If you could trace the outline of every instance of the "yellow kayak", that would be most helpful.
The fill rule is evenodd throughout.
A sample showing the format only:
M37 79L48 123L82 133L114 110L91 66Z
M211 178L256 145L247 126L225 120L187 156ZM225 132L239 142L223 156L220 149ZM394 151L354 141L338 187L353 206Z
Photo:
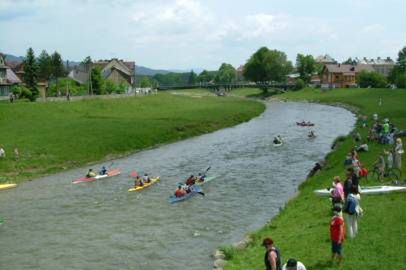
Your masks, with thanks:
M0 184L0 190L4 190L14 188L18 185L13 183L11 184Z
M158 176L154 178L151 178L151 182L149 183L144 183L144 185L142 186L135 187L128 190L130 192L139 191L150 186L154 184L160 180L160 177Z

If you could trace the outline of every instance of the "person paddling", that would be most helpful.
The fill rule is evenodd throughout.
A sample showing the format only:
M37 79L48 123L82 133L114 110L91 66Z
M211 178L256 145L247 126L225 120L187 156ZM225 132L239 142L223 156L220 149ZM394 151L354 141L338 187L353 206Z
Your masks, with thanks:
M183 186L179 185L175 192L175 197L179 198L185 196L186 192L182 187Z
M86 175L87 178L91 178L96 176L96 173L92 170L94 169L89 169L88 173Z
M107 174L107 170L105 166L102 166L102 167L99 173L101 175L106 175Z
M204 182L206 175L205 174L199 173L197 177L197 182Z
M194 176L195 175L191 175L186 181L185 184L188 186L194 185L196 180Z
M144 183L142 179L137 175L134 182L134 186L136 187L140 187L144 186Z
M143 177L143 182L146 183L150 183L151 181L151 180L147 173L145 173Z

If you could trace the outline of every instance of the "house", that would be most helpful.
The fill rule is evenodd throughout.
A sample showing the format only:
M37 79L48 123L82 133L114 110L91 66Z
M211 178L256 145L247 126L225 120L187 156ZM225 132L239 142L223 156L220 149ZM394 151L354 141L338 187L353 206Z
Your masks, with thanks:
M321 84L322 88L336 88L349 87L356 86L356 77L358 73L364 70L370 71L374 71L373 65L363 64L354 65L344 64L326 64L323 68L321 78Z
M21 81L9 66L6 65L4 58L4 56L0 54L0 96L8 96L11 91L12 91L12 87L15 85L21 84Z
M323 55L318 56L316 59L315 59L317 63L324 64L322 65L329 64L336 64L337 62L336 60L329 55L327 54Z
M391 71L395 66L395 62L389 57L388 57L385 59L379 57L376 59L367 59L365 56L361 61L360 59L360 64L365 64L372 65L375 71L387 77L388 77Z
M100 60L91 64L91 68L87 68L82 65L80 65L71 70L68 76L74 80L81 84L86 84L90 78L89 74L89 70L95 68L99 68L104 79L110 80L118 84L122 84L123 83L127 85L128 89L132 89L135 84L135 62L127 62L115 58L110 60Z

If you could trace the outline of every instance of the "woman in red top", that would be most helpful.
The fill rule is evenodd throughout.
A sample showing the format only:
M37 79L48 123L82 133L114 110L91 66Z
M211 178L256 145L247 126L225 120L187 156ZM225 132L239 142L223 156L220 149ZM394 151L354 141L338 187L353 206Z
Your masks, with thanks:
M186 193L184 189L183 190L182 186L178 186L178 188L175 192L175 197L179 198L184 196Z
M344 220L341 215L341 207L335 205L334 210L334 215L330 223L330 235L332 243L332 261L333 261L337 258L338 263L341 263L342 259L342 244L345 238L345 229Z

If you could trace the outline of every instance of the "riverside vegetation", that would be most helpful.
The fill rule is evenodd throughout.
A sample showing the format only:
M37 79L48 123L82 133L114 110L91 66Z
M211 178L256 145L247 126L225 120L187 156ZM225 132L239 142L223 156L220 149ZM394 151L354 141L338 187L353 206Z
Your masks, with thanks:
M17 103L11 104L0 101L0 143L6 151L6 158L0 160L0 182L11 181L19 181L76 167L98 161L111 159L137 151L158 145L171 142L206 133L246 121L262 113L266 109L263 104L253 101L236 98L220 98L212 96L198 97L175 95L167 93L159 93L159 95L114 99L98 99L70 102L32 103ZM18 157L12 154L16 147L19 153Z
M304 182L300 187L300 192L298 196L289 201L283 211L257 232L250 234L253 241L243 250L227 246L221 248L226 254L228 261L225 267L226 270L264 269L263 260L264 249L261 245L262 240L267 236L271 236L281 251L281 255L284 262L289 258L295 258L303 262L308 269L404 269L406 248L405 242L406 206L405 193L395 193L384 195L366 195L361 197L361 205L364 210L364 215L359 221L359 233L354 240L347 239L344 243L344 261L340 267L330 262L331 255L329 235L329 224L331 217L331 204L326 198L318 197L313 194L314 190L331 186L333 176L340 175L343 180L344 174L343 160L346 154L354 145L350 135L340 139L337 147L326 158L327 164L320 173ZM397 126L401 129L406 129L406 90L370 89L339 89L328 91L324 91L313 89L306 89L298 92L290 92L275 97L279 99L317 102L337 105L338 103L358 109L357 113L368 116L370 125L372 114L376 112L381 119L387 117ZM370 152L360 154L360 160L367 168L371 169L373 163L384 149L393 146L370 143ZM359 120L356 129L365 139L367 135L367 129L361 127ZM377 185L382 183L370 181L366 182L363 178L360 185ZM402 180L405 180L405 169L403 169ZM382 106L377 105L382 98Z

